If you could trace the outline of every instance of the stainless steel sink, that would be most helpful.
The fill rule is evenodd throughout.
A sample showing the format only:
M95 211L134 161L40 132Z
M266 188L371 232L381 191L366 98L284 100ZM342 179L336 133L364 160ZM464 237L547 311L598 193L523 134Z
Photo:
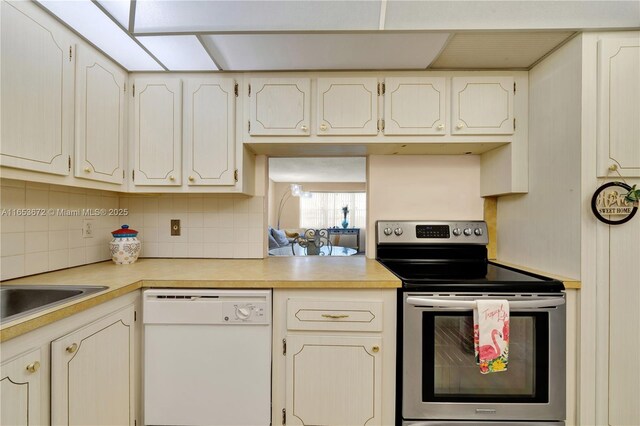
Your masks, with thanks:
M5 323L36 312L50 308L56 305L64 303L107 289L107 286L51 286L23 285L12 285L8 286L0 286L0 323Z

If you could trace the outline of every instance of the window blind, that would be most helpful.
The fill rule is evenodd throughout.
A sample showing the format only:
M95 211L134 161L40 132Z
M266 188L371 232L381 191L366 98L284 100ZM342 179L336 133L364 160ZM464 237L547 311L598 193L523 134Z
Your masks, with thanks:
M312 196L309 198L300 197L300 228L328 228L336 226L340 228L344 217L342 209L344 206L348 206L349 212L347 216L350 228L366 228L366 193L362 192L342 192L338 193L326 192L312 192Z

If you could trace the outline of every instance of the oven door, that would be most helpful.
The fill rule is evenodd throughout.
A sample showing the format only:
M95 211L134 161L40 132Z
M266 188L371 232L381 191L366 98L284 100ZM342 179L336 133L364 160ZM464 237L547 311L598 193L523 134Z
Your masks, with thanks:
M468 420L565 420L565 353L565 323L566 321L564 294L507 295L403 293L403 320L402 415L405 420L433 419ZM510 303L509 363L507 372L481 374L475 359L473 344L473 320L472 311L475 300L482 299L507 299Z

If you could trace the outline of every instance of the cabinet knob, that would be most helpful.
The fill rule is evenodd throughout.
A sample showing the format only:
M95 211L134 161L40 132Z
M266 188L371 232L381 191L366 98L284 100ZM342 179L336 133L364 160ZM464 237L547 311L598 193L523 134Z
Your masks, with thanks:
M320 126L320 130L322 131L326 131L328 127L325 123L322 123Z
M91 172L91 168L89 167L85 167L84 170L84 172L89 173Z
M34 373L38 371L40 367L40 362L38 361L36 361L26 366L26 370L30 373Z
M609 166L608 170L614 172L612 171L617 171L618 167L617 164L613 164Z
M457 129L461 129L464 128L464 124L461 122L459 122L456 126Z
M443 130L444 128L444 124L441 123L437 125L437 129L439 130Z
M373 346L372 348L372 352L377 353L380 351L380 347L378 346Z
M75 343L73 343L73 344L67 347L66 350L69 353L75 353L77 351L78 345Z
M194 182L195 180L194 176L189 176L188 179L190 182Z
M172 175L170 175L169 178L170 181L175 181L175 177Z
M299 128L303 131L306 132L308 129L309 128L305 125L303 125Z

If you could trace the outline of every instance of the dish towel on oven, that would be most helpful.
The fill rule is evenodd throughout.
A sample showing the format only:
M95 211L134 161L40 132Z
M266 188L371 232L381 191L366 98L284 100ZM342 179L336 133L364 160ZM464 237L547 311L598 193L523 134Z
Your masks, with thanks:
M476 362L479 366L482 374L494 372L506 371L508 362L509 324L509 305L507 300L476 300L476 307L473 312L474 320L474 343Z

